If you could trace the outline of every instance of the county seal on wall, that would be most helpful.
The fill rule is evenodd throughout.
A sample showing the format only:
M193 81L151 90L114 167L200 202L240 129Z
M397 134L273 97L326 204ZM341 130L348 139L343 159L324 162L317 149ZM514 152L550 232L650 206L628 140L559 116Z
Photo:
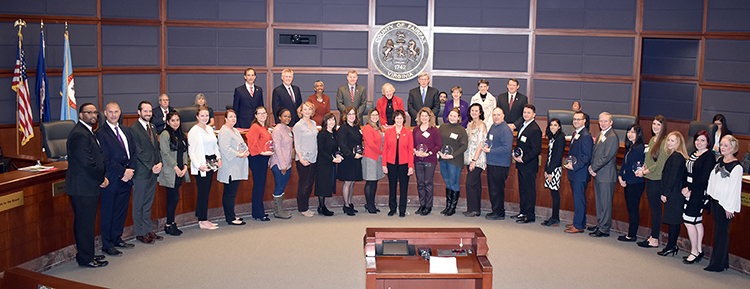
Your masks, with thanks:
M419 28L416 24L407 21L397 20L384 25L374 36L371 45L371 55L374 65L380 72L384 76L392 80L399 81L405 81L416 77L419 73L423 71L428 62L430 49L427 41L427 37Z

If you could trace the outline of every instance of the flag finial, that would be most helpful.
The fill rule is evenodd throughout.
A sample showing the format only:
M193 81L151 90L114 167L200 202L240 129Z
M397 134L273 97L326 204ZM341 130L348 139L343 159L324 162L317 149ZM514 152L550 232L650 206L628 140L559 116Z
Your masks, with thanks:
M40 19L40 28L43 29L44 23L43 24L43 19Z
M14 26L15 27L19 27L19 31L22 27L26 27L26 22L21 19L19 19L15 21Z

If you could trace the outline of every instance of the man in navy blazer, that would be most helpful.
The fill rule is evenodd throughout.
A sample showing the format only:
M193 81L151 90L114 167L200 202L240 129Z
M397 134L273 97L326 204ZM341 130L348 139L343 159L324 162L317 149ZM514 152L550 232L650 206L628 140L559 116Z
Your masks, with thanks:
M96 267L102 267L108 264L103 255L94 255L95 249L95 230L97 209L102 188L106 188L109 183L106 173L105 158L95 135L92 130L92 126L97 123L98 114L95 106L90 103L85 103L79 107L79 120L69 134L66 145L68 154L68 167L65 182L67 195L70 199L74 214L74 221L73 228L77 250L76 259L79 266Z
M105 125L99 127L95 133L101 146L105 161L107 177L111 182L109 186L102 190L101 203L100 228L102 240L102 250L109 255L118 256L122 254L117 248L131 248L135 245L126 243L121 239L130 199L130 194L133 183L132 179L136 168L137 152L135 140L128 127L119 125L118 120L121 113L119 105L113 101L106 105L104 113L106 120Z
M515 164L518 173L519 195L520 203L519 201L520 213L512 217L518 223L529 223L535 221L536 181L536 177L539 167L539 156L541 152L542 140L542 132L535 120L535 106L528 104L524 106L523 117L524 121L517 135L516 148L522 151L522 156L514 156Z
M292 85L293 77L293 71L287 68L282 71L282 84L275 88L272 93L272 105L273 111L268 113L274 115L276 124L281 122L276 112L281 107L287 108L291 112L292 120L288 126L293 127L299 119L297 112L297 108L303 103L300 90L298 86Z
M256 77L256 71L252 68L247 68L244 73L245 84L235 88L233 100L233 110L236 112L237 118L236 128L250 128L252 122L255 118L255 109L260 106L264 105L262 88L254 84ZM296 112L291 114L296 115Z
M170 102L169 97L165 94L161 94L158 100L159 106L154 108L153 111L151 121L157 128L157 134L161 134L161 133L166 127L166 116L169 112L173 110L173 107L169 106Z
M517 78L510 78L507 84L508 92L498 95L497 100L497 106L501 108L506 112L505 117L505 121L509 126L514 131L520 128L524 121L523 114L524 107L528 102L527 96L517 91L519 87ZM510 99L513 98L512 107L510 107Z
M577 158L575 164L569 162L565 166L568 171L568 177L573 195L574 201L574 215L573 224L564 232L571 233L583 233L586 222L586 201L585 192L590 179L589 168L591 160L593 145L593 140L590 133L585 127L586 121L583 112L576 112L573 117L573 125L576 130L571 139L569 149L568 158L573 157Z

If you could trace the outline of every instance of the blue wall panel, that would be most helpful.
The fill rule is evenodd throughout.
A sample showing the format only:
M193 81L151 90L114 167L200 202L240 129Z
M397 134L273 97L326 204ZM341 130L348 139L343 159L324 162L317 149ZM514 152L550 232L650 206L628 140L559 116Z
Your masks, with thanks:
M723 114L727 119L727 126L735 134L739 134L746 135L750 134L750 113L747 109L750 105L750 92L710 90L703 90L702 97L701 114L700 121L711 122L715 114Z
M217 21L233 21L256 22L266 22L266 0L215 0L211 1L199 0L167 0L167 19L174 20L194 20Z
M395 20L404 20L409 21L421 26L427 25L427 12L428 0L378 0L376 3L376 25L380 25L388 23Z
M700 40L684 39L662 39L644 38L643 44L642 74L647 75L682 76L697 76L698 53L700 44Z
M634 38L606 37L553 36L540 35L536 39L536 51L535 72L541 72L606 75L625 76L631 76L633 67Z
M750 32L750 16L750 1L742 0L712 0L708 2L707 24L706 31L717 32L721 31L726 32Z
M657 115L662 115L668 118L690 120L694 118L695 103L697 88L696 84L672 83L668 83L644 81L641 84L640 111L640 116L653 117Z
M530 3L526 1L502 0L470 0L464 1L442 0L435 0L435 26L485 27L529 28L529 15Z
M167 32L167 61L169 66L265 66L265 29L237 29L168 27Z
M138 105L141 101L146 100L150 101L154 105L158 105L159 89L159 74L116 74L114 75L102 75L102 102L105 106L109 101L114 101L118 103L123 114L136 114ZM174 100L170 99L170 105L174 106Z
M366 32L330 31L308 31L276 30L275 42L278 43L279 34L304 34L317 36L317 45L307 45L287 44L275 45L276 49L274 55L274 65L279 66L311 66L334 67L367 67L367 58L368 36Z
M588 113L592 119L597 119L600 112L606 111L615 114L630 114L630 106L632 86L630 84L612 83L586 82L541 80L536 80L534 83L534 100L533 102L537 109L537 116L542 116L546 117L547 110L554 109L562 109L569 110L573 101L579 101L584 111Z
M279 23L318 23L341 24L367 24L369 13L369 1L365 0L276 0L274 3L274 22Z
M3 1L2 5L0 5L0 14L18 14L41 15L63 15L72 16L97 17L97 0L24 0L22 1Z
M750 84L750 78L746 77L750 74L750 54L747 52L750 51L750 40L727 40L707 39L706 42L704 66L704 81Z
M435 42L433 65L435 69L457 69L526 72L528 55L528 37L524 35L501 35L436 33L434 37Z
M537 3L537 28L564 29L595 29L618 30L635 30L636 4L635 0L608 1L588 0L563 1L555 0L539 0Z
M180 107L193 105L195 98L198 93L204 93L208 104L215 112L226 110L226 104L232 104L234 89L239 86L244 85L244 80L241 74L168 74L167 79L167 91L173 107ZM260 86L264 91L264 100L270 98L270 90L265 88L265 74L257 74L256 81L256 85Z
M126 18L149 19L159 19L159 1L149 0L130 0L126 1L118 0L101 0L101 14L103 18Z
M643 31L684 31L701 32L703 26L704 0L649 0L644 2L643 25Z
M145 26L118 26L102 25L102 66L159 66L159 27Z

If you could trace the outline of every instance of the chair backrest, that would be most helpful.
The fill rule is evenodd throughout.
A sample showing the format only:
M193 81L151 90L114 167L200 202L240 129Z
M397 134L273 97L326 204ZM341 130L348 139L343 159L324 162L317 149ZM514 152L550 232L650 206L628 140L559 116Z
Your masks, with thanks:
M713 139L718 128L715 124L697 121L691 121L689 125L688 135L685 136L686 140L686 146L689 154L691 154L696 150L694 146L694 136L698 131L705 130L709 133L710 137ZM718 140L713 140L713 144Z
M196 112L198 107L194 106L188 106L184 107L173 108L177 112L180 117L181 127L183 132L187 133L197 122Z
M226 110L234 109L233 108L233 104L228 104L225 106Z
M440 109L438 115L435 115L436 121L436 125L441 125L444 123L443 118L445 106L445 103L441 103L440 105Z
M63 120L59 121L41 122L40 125L43 141L43 149L44 147L48 159L55 159L63 157L67 155L67 139L70 132L76 124L73 120Z
M630 125L638 123L636 116L630 115L612 114L612 127L613 131L617 134L620 142L625 142L626 139L627 129Z
M369 112L373 107L373 102L371 101L367 101L366 104L365 109L360 117L360 124L363 125L367 124L369 120Z
M548 110L547 113L548 119L556 118L560 119L562 127L562 131L566 136L570 136L574 134L575 130L572 124L573 119L574 111L570 110Z

